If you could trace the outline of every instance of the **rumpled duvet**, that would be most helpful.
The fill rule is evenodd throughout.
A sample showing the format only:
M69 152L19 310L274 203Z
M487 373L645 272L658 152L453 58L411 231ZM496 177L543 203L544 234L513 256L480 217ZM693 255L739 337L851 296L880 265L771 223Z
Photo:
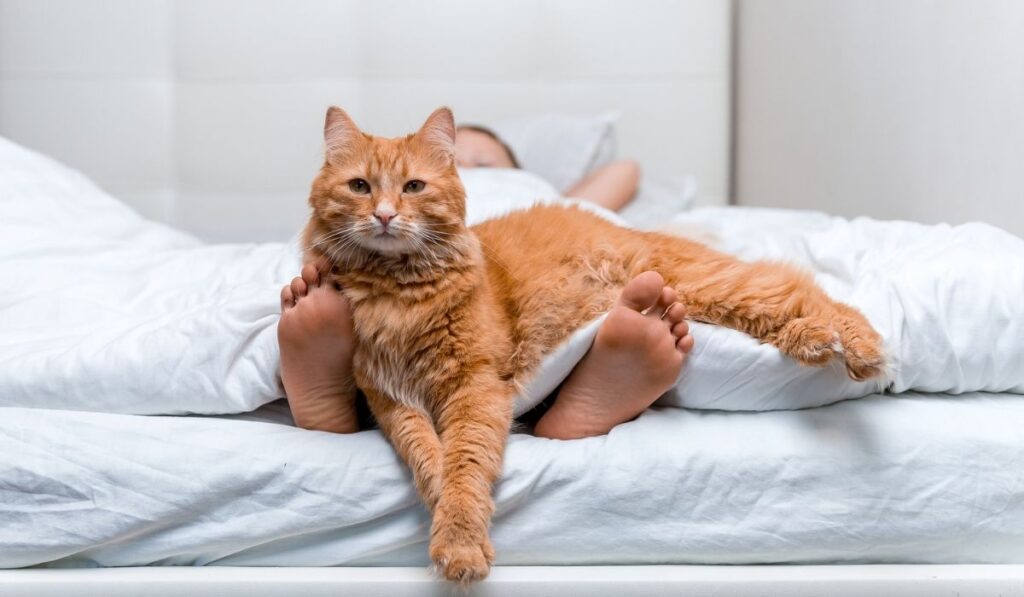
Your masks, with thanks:
M294 243L207 245L179 231L145 220L71 170L9 142L0 140L0 278L9 282L0 304L0 405L137 414L217 414L249 412L284 395L279 380L276 335L280 290L299 270L299 250ZM786 260L809 269L832 296L860 308L885 338L891 367L888 377L857 384L844 376L840 362L821 369L801 367L772 348L734 330L699 324L692 326L696 344L675 388L662 398L661 405L732 410L766 410L817 406L882 391L969 392L1024 392L1024 241L989 225L927 226L905 222L849 221L811 212L727 208L697 210L679 215L676 225L701 229L723 248L744 257ZM490 217L546 198L540 183L520 184L526 172L466 172L471 216ZM547 358L516 403L521 414L549 394L584 355L600 321L579 330Z

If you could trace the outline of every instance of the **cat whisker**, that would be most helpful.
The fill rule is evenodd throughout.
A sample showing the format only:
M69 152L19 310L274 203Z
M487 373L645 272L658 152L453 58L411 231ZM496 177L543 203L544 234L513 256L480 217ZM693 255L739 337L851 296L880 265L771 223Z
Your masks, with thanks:
M341 229L337 229L321 236L314 242L309 243L305 250L307 250L320 247L326 244L337 240L347 234L348 230L343 228Z
M319 247L328 244L334 244L345 239L349 235L347 229L340 229L322 237L316 242L311 244L311 247Z
M359 247L358 236L352 228L342 229L340 234L330 246L327 251L329 256L334 263L350 268L356 256L351 249Z
M335 239L326 235L313 242L308 243L305 247L306 250L319 247L330 242Z

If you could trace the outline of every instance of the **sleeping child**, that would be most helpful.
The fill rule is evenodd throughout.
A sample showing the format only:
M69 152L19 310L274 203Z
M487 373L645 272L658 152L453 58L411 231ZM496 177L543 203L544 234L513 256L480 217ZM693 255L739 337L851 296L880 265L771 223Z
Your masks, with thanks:
M639 166L634 160L623 159L614 161L596 169L574 184L564 192L565 196L589 201L613 211L619 210L631 201L636 194L640 176ZM512 150L496 133L485 127L474 125L460 125L457 130L455 150L457 166L461 168L487 167L492 168L521 168Z

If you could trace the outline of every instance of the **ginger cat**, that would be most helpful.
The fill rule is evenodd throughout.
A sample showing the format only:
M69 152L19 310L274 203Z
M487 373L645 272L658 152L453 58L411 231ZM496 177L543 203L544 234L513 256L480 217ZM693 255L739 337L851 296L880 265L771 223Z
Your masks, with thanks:
M487 532L493 511L492 488L500 473L517 383L528 378L543 356L582 324L608 310L624 284L643 271L655 270L676 288L692 319L733 327L772 345L804 364L821 365L842 354L850 378L861 380L881 374L884 362L880 337L858 310L830 299L806 274L779 263L746 263L683 238L622 228L576 207L538 206L469 228L465 224L465 196L454 162L455 123L448 108L436 109L417 133L391 140L363 134L342 109L329 108L325 124L326 159L310 191L312 215L304 233L307 261L326 258L333 264L333 275L352 304L355 336L354 376L384 434L411 469L417 489L433 517L429 551L436 568L446 579L467 583L485 578L495 557Z

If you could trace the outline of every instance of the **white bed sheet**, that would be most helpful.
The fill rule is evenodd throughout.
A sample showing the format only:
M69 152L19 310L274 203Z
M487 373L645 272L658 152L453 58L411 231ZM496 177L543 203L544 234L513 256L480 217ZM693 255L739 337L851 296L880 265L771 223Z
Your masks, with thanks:
M503 477L497 488L493 535L500 564L805 563L1024 563L1024 397L1011 395L908 396L874 397L803 411L732 413L665 408L651 411L601 437L563 443L518 434L511 439ZM359 565L426 565L427 515L413 493L409 475L377 431L340 435L300 430L287 425L287 412L275 406L237 418L139 416L0 407L0 567L183 564L286 566Z

